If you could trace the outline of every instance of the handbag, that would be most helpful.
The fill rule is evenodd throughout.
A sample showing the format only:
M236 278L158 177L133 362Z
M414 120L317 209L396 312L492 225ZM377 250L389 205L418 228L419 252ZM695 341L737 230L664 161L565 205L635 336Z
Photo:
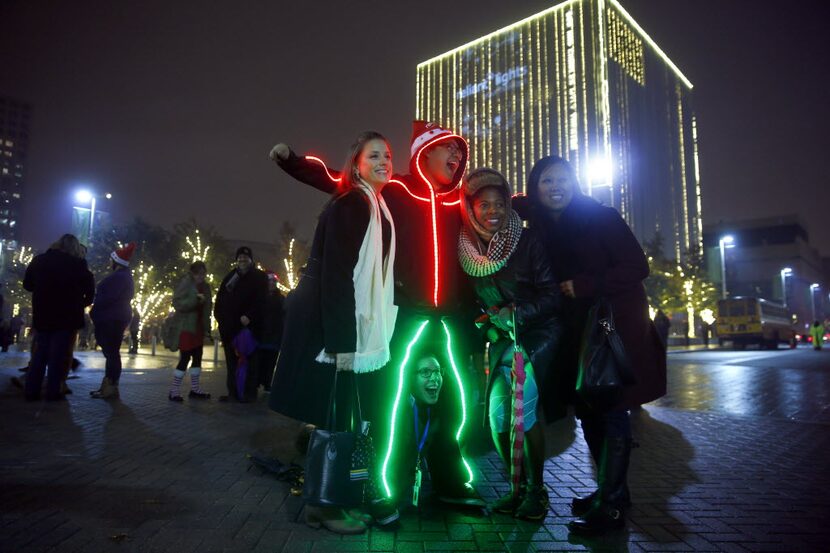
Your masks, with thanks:
M364 501L364 494L374 456L372 441L369 435L369 422L362 420L359 395L356 382L354 382L357 411L358 431L336 431L336 407L337 371L336 369L330 399L326 428L316 428L311 434L308 446L303 491L303 498L307 503L315 505L347 507L361 505Z
M579 359L576 390L581 399L593 409L606 410L612 408L620 401L624 386L634 385L636 381L621 339L615 328L612 306L605 296L601 296L589 310L582 338Z

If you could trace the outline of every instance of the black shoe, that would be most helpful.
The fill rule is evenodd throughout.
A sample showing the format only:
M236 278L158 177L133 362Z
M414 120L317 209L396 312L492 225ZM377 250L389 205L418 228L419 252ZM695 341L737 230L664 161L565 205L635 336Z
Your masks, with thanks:
M189 398L200 399L210 399L211 395L210 393L205 392L201 391L197 391L191 390L188 395Z
M522 502L525 493L525 489L523 486L517 497L513 494L512 490L489 505L490 512L493 512L513 515L516 509Z
M548 492L544 484L529 486L523 500L516 510L514 516L520 519L534 521L542 520L547 516L550 504Z
M465 484L464 486L449 493L443 493L438 495L439 502L440 501L447 504L482 508L486 507L486 503L471 485Z
M569 523L568 527L571 532L584 535L598 535L625 528L625 513L622 508L600 503L593 506L581 517Z
M232 396L228 395L221 395L223 396L219 396L218 401L221 402L231 402L232 400Z
M173 395L171 392L168 396L169 401L180 403L184 401L182 396L180 395Z
M389 525L399 520L400 516L398 509L391 499L386 498L384 499L377 499L368 504L368 513L378 525L383 526Z
M588 495L574 498L571 503L571 511L573 516L579 517L585 514L591 507L596 496L597 492L595 491Z

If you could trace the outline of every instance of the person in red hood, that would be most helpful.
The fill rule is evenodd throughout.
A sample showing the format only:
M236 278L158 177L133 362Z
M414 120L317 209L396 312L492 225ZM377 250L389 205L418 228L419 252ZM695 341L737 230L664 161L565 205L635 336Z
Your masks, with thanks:
M399 499L404 490L396 489L386 476L399 461L396 443L394 429L399 419L405 420L397 410L405 408L403 377L407 351L422 341L440 345L442 366L451 367L454 386L447 386L441 400L451 406L440 410L446 414L441 429L453 438L445 441L446 447L435 454L446 461L429 467L434 493L445 503L481 507L486 505L471 485L473 476L468 464L462 457L458 441L466 423L466 402L462 374L466 364L456 364L466 356L452 354L454 349L461 351L467 340L462 331L475 316L470 313L476 306L458 263L457 241L461 226L459 187L467 166L469 149L466 140L435 123L414 120L410 152L409 175L394 174L382 194L396 223L397 256L395 262L395 301L399 311L391 348L393 355L393 382L388 383L395 400L388 428L378 428L374 434L381 455L382 477L387 495ZM269 157L293 178L329 194L337 192L341 175L314 156L297 156L286 144L280 143L273 147Z

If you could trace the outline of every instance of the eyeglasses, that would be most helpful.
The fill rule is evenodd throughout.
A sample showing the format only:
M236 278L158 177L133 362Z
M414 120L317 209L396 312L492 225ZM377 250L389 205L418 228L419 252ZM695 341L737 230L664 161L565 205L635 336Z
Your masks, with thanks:
M416 371L419 377L425 380L429 380L433 378L443 378L443 368L421 368Z
M446 142L448 143L439 144L440 147L445 148L450 155L455 155L462 156L462 148L455 142Z

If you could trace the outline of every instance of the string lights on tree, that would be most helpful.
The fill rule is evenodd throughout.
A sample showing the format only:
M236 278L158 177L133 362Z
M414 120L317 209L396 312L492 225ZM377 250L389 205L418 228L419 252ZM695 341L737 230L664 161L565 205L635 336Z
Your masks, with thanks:
M278 281L277 284L278 288L283 292L287 293L296 288L299 280L295 272L294 255L294 247L295 239L293 238L289 242L288 256L283 259L286 271L286 278L287 286Z
M159 280L154 279L154 267L150 265L145 266L143 260L135 270L137 287L132 303L139 315L139 329L138 334L140 342L145 324L151 320L165 315L163 307L171 293L168 286Z

